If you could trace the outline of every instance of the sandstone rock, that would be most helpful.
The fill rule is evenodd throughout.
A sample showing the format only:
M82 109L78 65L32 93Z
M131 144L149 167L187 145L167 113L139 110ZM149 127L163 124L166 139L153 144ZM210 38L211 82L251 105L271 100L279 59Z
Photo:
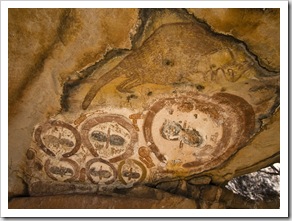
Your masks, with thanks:
M13 198L9 203L9 209L137 209L135 208L144 209L220 209L226 208L239 209L247 209L266 208L275 209L279 208L279 200L277 199L265 202L259 201L253 201L233 193L229 190L217 186L207 185L188 185L188 198L182 196L170 194L166 192L157 189L141 186L129 189L124 189L116 191L112 193L78 194L47 196Z
M174 193L176 193L177 190L179 185L180 181L167 181L169 182L164 182L160 183L157 185L156 186L157 189L159 189L163 190L167 192Z
M38 122L44 120L60 111L60 101L63 89L63 84L69 75L101 59L106 52L114 48L131 48L131 37L135 32L136 25L138 21L137 9L124 9L118 10L96 9L9 9L9 169L9 190L12 195L17 195L22 193L26 190L20 177L24 178L23 171L25 165L23 165L25 152L30 147L30 138L32 134L33 128ZM112 20L108 19L108 13L111 13Z
M138 20L136 9L75 9L9 9L9 102L10 106L24 95L21 93L27 92L25 88L33 82L37 76L46 71L47 66L51 65L54 71L46 73L49 75L58 75L56 81L61 84L71 73L81 69L90 64L100 60L107 51L117 48L128 49L132 47L131 42L131 38L135 33L135 26ZM109 12L112 16L112 19L106 19ZM14 108L10 108L10 114L15 112Z
M195 177L189 180L188 181L189 184L196 185L208 184L210 183L212 179L210 177L206 176L198 176L200 177Z
M91 86L84 99L78 91L72 94L73 98L69 103L70 111L61 113L50 120L35 127L31 148L36 151L44 166L44 171L33 171L38 180L48 181L86 183L91 186L99 184L101 188L109 190L119 186L129 187L141 183L154 183L164 179L174 179L204 172L219 166L250 141L265 123L261 119L270 117L275 111L275 103L279 102L279 77L256 64L255 58L240 44L222 36L214 36L209 30L197 23L164 24L138 48L124 57L117 66L102 75L94 73L96 79L90 82ZM144 91L147 84L157 84L165 88L163 93L149 97ZM111 84L111 89L101 91L112 81L122 76L127 78L117 85ZM97 100L103 101L102 106L94 104ZM222 179L231 179L231 175ZM85 114L79 117L80 112ZM127 96L127 101L122 97ZM33 178L30 183L35 183ZM223 93L221 86L225 88Z
M254 36L249 33L250 28L242 29L227 36L213 31L228 34L226 27L233 27L227 19L226 26L213 28L211 12L209 20L203 11L188 10L195 15L202 13L213 29L200 22L185 10L165 9L114 9L68 9L58 11L60 18L51 28L56 38L49 37L41 46L37 46L38 54L28 66L20 65L25 70L34 65L45 51L48 55L33 72L34 80L26 84L25 90L17 83L10 89L23 91L22 101L14 103L14 97L10 97L14 112L10 115L9 124L10 191L12 196L26 192L25 187L15 174L20 175L27 185L30 195L39 196L64 194L109 193L129 188L136 198L139 192L145 199L147 195L154 196L154 205L159 207L164 199L158 197L156 190L131 189L136 186L147 184L173 193L198 199L202 196L207 199L199 205L203 208L224 208L228 202L221 202L222 190L216 187L192 190L191 184L199 185L212 183L223 184L235 176L258 169L279 159L279 67L266 56L271 52L278 59L278 48L262 47L271 42L263 41L260 49L255 46ZM264 37L267 32L261 31L271 19L271 30L278 30L277 12L263 14L255 11L239 11L264 22L258 24L255 33L262 32ZM35 9L37 16L51 16L51 11L45 11L41 14ZM17 13L11 10L10 17L12 25ZM18 26L11 25L10 32L17 33ZM17 61L13 50L9 64ZM16 41L11 38L11 48L18 48ZM62 200L63 196L55 198L47 196L43 199ZM71 196L84 201L87 196ZM43 19L39 27L45 26L48 21ZM223 11L214 9L213 16ZM112 19L107 19L108 12L114 15ZM243 20L243 26L248 27L247 20ZM172 201L165 205L172 209ZM14 67L10 65L13 80ZM271 40L278 41L277 35ZM105 199L105 208L109 202ZM97 198L90 198L94 203ZM41 37L35 33L35 38Z
M232 209L251 209L270 208L279 209L280 205L279 199L272 199L269 201L254 201L250 199L234 193L226 188L212 185L188 185L188 196L195 200L197 202L198 208L205 209L221 209L225 208Z
M280 43L279 39L280 31L280 9L259 9L261 8L253 9L231 9L188 9L189 13L191 13L199 19L207 23L214 31L230 35L245 42L253 53L257 55L261 64L268 68L278 71L280 70Z
M42 70L46 60L54 49L54 45L59 41L58 37L59 27L66 10L62 9L9 9L8 12L8 36L9 36L8 40L9 54L8 53L9 71L8 80L9 85L8 89L9 103L9 116L16 112L12 107L25 91L26 86L30 84L38 75ZM51 19L53 17L56 19Z
M9 203L9 209L18 209L22 208L29 209L76 209L133 209L137 208L142 209L193 209L197 208L196 202L193 200L178 196L173 195L156 189L142 187L137 189L132 190L128 190L125 195L98 195L94 194L88 195L63 195L53 196L31 197L13 198Z

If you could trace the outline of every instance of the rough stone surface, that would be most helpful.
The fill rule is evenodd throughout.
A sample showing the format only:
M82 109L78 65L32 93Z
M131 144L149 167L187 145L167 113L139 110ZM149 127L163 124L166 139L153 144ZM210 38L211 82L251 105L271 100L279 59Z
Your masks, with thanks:
M265 9L234 9L230 8L228 9L188 9L189 13L191 13L201 20L207 23L214 31L233 36L246 43L252 52L258 56L260 63L268 68L276 71L280 71L280 43L279 39L280 33L280 9L271 9L273 8ZM258 40L263 39L265 40Z
M160 191L156 189L152 189L143 187L136 190L127 192L126 194L106 195L64 195L41 197L36 197L18 198L12 199L9 203L9 209L18 209L22 208L27 209L133 209L137 208L142 209L196 209L197 205L194 200L183 197L170 194L166 192Z
M217 186L207 185L188 185L185 193L187 197L181 195L177 195L180 192L175 192L176 195L168 193L154 188L142 187L138 187L130 189L119 190L118 193L113 193L106 195L95 194L77 195L63 195L47 196L29 197L13 198L9 203L9 209L133 209L137 208L142 209L251 209L274 208L279 208L279 199L275 199L269 202L253 201L233 193L229 190Z
M204 202L194 205L203 208L227 208L226 203L219 201L223 190L215 186L207 188L210 183L223 184L236 176L259 169L279 160L279 78L279 12L275 10L264 11L240 9L235 10L211 9L63 9L56 10L57 19L53 19L54 10L24 9L9 9L9 193L11 197L28 193L32 196L41 196L52 201L70 198L83 201L88 197L94 201L101 197L106 204L112 201L102 196L62 196L47 198L47 195L74 194L112 193L118 190L131 189L133 200L140 194L144 197L155 194L149 190L145 191L140 186L144 184L189 198L191 186L207 185L205 189L191 194L196 199L203 198ZM159 207L161 202L154 197L155 206ZM268 33L275 33L271 38L267 38ZM176 204L165 204L170 208ZM220 21L214 22L219 15ZM23 35L22 42L17 41ZM189 208L190 204L181 204ZM137 200L137 207L142 206Z
M36 77L45 71L45 66L50 65L55 67L51 74L56 76L61 85L72 72L82 68L101 59L106 52L115 48L131 49L131 38L135 33L135 27L137 20L138 11L135 9L45 9L9 9L9 95L9 100L10 104L14 104L21 96L26 86ZM112 19L107 19L108 12L112 15Z
M109 10L107 9L92 9L88 10L82 9L40 9L9 9L9 130L9 189L10 195L16 195L21 194L25 191L23 183L19 177L23 177L23 164L26 150L29 145L32 134L33 127L40 121L44 120L60 111L60 102L64 81L73 73L103 58L104 54L109 50L116 48L131 49L131 37L135 32L135 27L138 21L138 10L134 9ZM107 16L109 12L113 16L111 21Z

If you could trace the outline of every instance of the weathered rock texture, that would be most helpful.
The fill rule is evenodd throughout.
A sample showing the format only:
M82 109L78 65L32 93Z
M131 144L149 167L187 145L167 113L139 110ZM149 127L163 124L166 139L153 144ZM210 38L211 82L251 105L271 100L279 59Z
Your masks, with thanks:
M199 185L224 184L235 176L254 171L279 161L279 77L279 11L271 9L266 10L254 9L187 9L58 9L56 17L53 9L9 9L9 129L9 192L11 196L28 194L32 196L88 194L105 193L109 194L136 186L133 197L133 204L126 206L141 208L174 208L176 203L167 203L163 200L151 199L148 204L134 198L143 192L141 185L147 185L170 192L167 184L184 180L198 189L193 194L188 191L176 191L175 194L199 200L193 195L199 194L204 203L185 199L176 208L230 208L229 202L219 203L222 189L206 195ZM93 202L101 199L105 204L97 208L108 208L112 199L100 196L60 196L45 198L51 202L42 206L49 209L57 200L62 208L77 208L75 204L62 205L63 201L80 200L79 208L87 208L82 202L89 198ZM11 200L11 207L22 207L25 200L31 201L30 207L37 207L38 197L19 200ZM250 203L248 208L258 208L264 206ZM24 35L21 45L17 39ZM270 39L266 37L269 33L274 33ZM116 209L121 200L118 195Z
M280 43L279 39L280 33L280 16L279 18L280 9L273 9L254 9L253 10L247 9L188 9L189 13L194 14L198 19L207 23L214 31L228 35L230 35L244 42L249 48L258 58L260 64L271 70L278 71L280 70ZM262 41L258 39L266 39Z
M104 54L113 48L131 48L131 37L135 32L138 19L138 10L134 9L111 10L105 9L94 9L90 10L80 9L55 9L51 10L47 9L9 9L9 168L9 192L13 195L23 194L24 190L22 182L18 177L22 177L21 164L25 156L24 146L29 145L31 139L33 127L40 121L45 120L59 112L61 108L60 101L63 91L63 86L68 76L92 63L103 58ZM107 16L110 13L115 19L109 20Z
M113 193L110 195L102 195L98 194L92 195L85 194L47 196L29 197L14 198L10 201L9 206L10 209L131 209L135 208L144 209L221 209L225 208L232 209L252 209L275 208L279 208L279 199L272 199L274 200L264 202L260 201L254 201L235 194L228 190L227 189L209 185L196 185L198 186L187 185L187 189L178 191L173 194L157 189L144 187L140 187L122 191L121 193ZM183 196L188 194L188 197Z

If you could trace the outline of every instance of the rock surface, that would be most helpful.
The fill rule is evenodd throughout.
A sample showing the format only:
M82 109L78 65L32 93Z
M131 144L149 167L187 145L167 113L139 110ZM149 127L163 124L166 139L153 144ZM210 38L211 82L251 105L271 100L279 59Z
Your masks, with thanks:
M145 183L175 194L179 185L180 195L189 196L184 180L193 185L223 184L236 176L256 170L279 161L279 102L279 10L260 11L253 9L224 10L220 9L82 9L9 9L9 192L11 197L28 193L33 196L39 196L80 193L85 194L100 192L111 193L117 189L131 188ZM226 204L202 205L187 201L180 206L199 208L227 208ZM94 196L63 196L70 199L83 201L88 197L94 201L98 199ZM164 202L154 199L154 208L162 206ZM52 201L64 199L57 196L48 198ZM276 33L270 39L266 36L271 32ZM106 197L97 196L109 204ZM60 19L51 19L55 14ZM176 204L165 204L170 208ZM32 205L38 201L32 198ZM111 20L105 15L112 14ZM239 15L244 15L244 19L239 19ZM219 15L220 21L214 22Z
M280 28L279 24L280 20L280 9L275 9L271 8L267 9L234 9L230 8L228 9L188 9L189 13L193 14L197 18L207 23L214 31L228 35L230 35L246 43L249 48L258 58L260 63L264 66L275 71L280 71L280 43L279 39L280 33ZM265 39L263 41L258 39Z
M47 196L29 197L13 198L9 203L9 209L133 209L137 208L142 209L227 209L251 209L274 208L279 208L279 199L264 202L260 201L253 201L237 195L226 189L217 186L205 185L188 185L185 194L188 196L179 196L177 191L175 195L154 188L142 187L138 187L131 189L120 191L121 192L108 195L93 194L89 195L63 195Z
M20 208L29 209L76 209L131 209L135 208L144 209L196 209L197 205L194 200L183 197L170 194L166 192L160 191L156 189L142 187L137 189L131 190L124 194L106 195L98 195L94 194L90 195L64 195L41 197L16 198L11 200L9 204L9 208L20 209Z
M23 171L24 165L23 165L26 149L30 144L33 128L38 122L45 120L59 112L61 108L60 103L61 96L63 92L63 85L68 76L98 60L102 59L105 53L113 48L131 48L131 37L135 32L135 27L138 21L138 10L134 9L111 10L103 9L94 9L90 10L80 9L55 9L51 10L47 9L42 10L36 9L9 9L9 106L9 191L11 196L25 193L25 187L22 181L19 177L24 177ZM106 15L110 12L114 20L108 20ZM56 19L59 15L60 19Z

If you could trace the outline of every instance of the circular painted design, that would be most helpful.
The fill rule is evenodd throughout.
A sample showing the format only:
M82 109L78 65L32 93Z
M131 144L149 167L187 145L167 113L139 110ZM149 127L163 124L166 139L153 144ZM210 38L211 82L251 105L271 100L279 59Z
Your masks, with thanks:
M69 157L75 154L79 150L81 143L81 138L79 132L71 125L61 121L52 120L36 128L34 134L35 140L37 144L44 152L50 156L55 156L60 154L64 157Z
M179 162L182 167L188 169L193 172L201 172L219 165L245 144L254 131L255 119L253 108L243 99L237 96L226 93L219 93L209 97L189 92L183 96L178 97L161 99L155 102L150 108L145 118L143 130L144 135L147 145L155 155L160 162Z
M79 176L79 167L77 163L71 159L66 158L62 158L59 160L60 161L47 159L44 166L46 174L53 180L58 181L66 182L70 182L76 180Z
M147 173L146 167L140 162L134 159L129 159L122 161L119 165L118 169L119 179L124 185L132 184L136 184L140 183L145 180Z
M84 145L86 146L93 156L97 157L106 158L112 163L120 161L129 157L133 154L134 145L138 142L138 136L132 123L126 118L120 115L108 114L88 119L82 124L81 131L82 140Z
M106 184L108 185L112 183L116 180L117 176L117 172L114 166L109 162L103 159L99 158L93 158L86 163L86 174L88 178L92 183L97 184Z

